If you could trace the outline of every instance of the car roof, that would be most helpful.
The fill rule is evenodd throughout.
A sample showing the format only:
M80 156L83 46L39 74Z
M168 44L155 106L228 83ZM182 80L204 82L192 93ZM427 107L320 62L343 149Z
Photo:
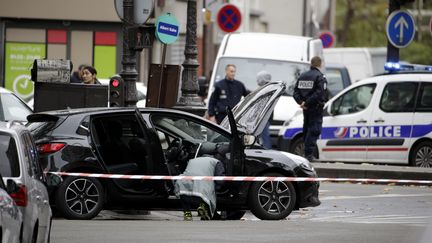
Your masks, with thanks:
M13 93L11 91L5 88L1 87L0 88L0 93Z
M376 82L378 80L383 80L387 81L400 80L401 77L409 78L420 77L428 77L432 82L432 73L430 72L424 72L408 71L408 72L388 73L381 74L371 77L363 79L359 81L355 82L355 84L363 84L372 82ZM426 80L421 80L424 81L428 81Z
M92 114L102 114L108 112L133 112L137 107L95 107L93 108L84 108L70 109L49 111L34 113L28 116L28 121L33 122L44 121L52 119L52 120L56 120L60 117L65 116L79 115ZM172 109L166 108L159 108L151 107L141 108L137 108L142 112L164 112L181 114L185 115L194 116L198 117L202 119L202 117L195 115L191 113L179 110Z
M11 133L13 133L13 130L15 133L19 133L22 131L26 129L19 121L7 121L9 122L0 121L0 131Z

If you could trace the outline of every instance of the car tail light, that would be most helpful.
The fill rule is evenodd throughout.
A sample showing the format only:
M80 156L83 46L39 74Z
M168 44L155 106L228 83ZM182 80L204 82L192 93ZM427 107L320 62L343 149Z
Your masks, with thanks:
M37 147L39 153L44 154L49 153L53 153L58 151L62 149L66 144L64 143L47 143L45 144L38 144Z
M13 193L10 194L11 198L13 198L17 206L19 206L26 207L28 202L27 194L27 190L25 186L24 185L20 185L22 186L19 186L19 190L17 192Z

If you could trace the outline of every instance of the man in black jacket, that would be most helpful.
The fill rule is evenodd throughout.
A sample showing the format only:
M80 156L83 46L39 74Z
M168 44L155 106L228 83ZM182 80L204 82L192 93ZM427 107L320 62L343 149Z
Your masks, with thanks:
M226 74L225 78L215 83L215 88L209 100L208 112L208 116L211 121L216 121L219 125L226 116L226 107L232 108L241 100L242 96L245 96L249 93L243 83L239 81L234 79L236 71L236 67L232 64L228 64L225 69Z
M323 114L323 108L324 104L327 100L327 81L324 75L320 70L322 65L322 61L320 57L316 56L311 59L311 66L310 70L300 75L294 89L294 98L303 110L304 120L303 128L304 148L305 157L311 161L315 160L314 156L314 151L316 148L316 142L321 133Z

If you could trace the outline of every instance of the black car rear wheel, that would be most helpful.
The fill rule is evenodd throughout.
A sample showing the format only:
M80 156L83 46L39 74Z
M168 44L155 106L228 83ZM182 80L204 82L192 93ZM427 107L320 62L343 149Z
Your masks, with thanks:
M253 214L258 218L264 220L278 220L286 218L290 214L294 208L296 201L296 194L295 189L291 182L283 181L263 181L261 182L254 182L251 187L249 194L249 205ZM273 176L278 177L283 175L276 173L269 173L262 176Z
M91 178L69 177L63 181L58 190L56 196L56 205L60 213L67 219L91 219L98 215L98 213L102 210L104 199L104 192L102 184L97 179Z

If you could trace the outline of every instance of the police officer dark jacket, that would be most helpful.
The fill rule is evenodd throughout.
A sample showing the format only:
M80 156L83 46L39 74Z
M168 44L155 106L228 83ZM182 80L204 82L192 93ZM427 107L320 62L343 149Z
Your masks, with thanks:
M209 100L208 115L213 116L219 114L226 115L226 107L232 108L241 100L242 96L246 96L249 93L243 83L237 80L231 80L223 79L215 83L215 88Z
M327 100L327 81L325 77L318 68L312 66L310 70L300 75L295 86L293 96L295 100L298 104L305 102L305 107L309 110L323 109L324 104Z

